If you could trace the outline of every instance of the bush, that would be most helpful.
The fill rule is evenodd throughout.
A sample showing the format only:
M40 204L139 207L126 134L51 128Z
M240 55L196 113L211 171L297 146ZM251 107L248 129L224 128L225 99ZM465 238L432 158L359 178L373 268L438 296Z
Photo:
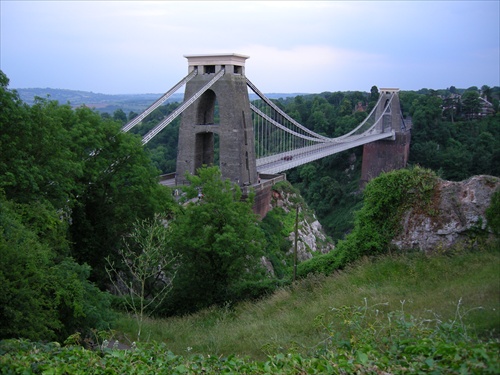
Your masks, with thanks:
M493 195L491 199L490 205L486 211L486 218L488 222L488 225L496 236L500 236L500 191L496 191Z
M339 241L335 251L325 255L312 258L300 265L300 275L304 276L309 272L325 273L329 274L334 270L354 261L364 255L372 255L384 253L388 248L391 240L397 235L400 228L400 223L403 213L410 208L423 211L430 212L432 200L437 180L436 173L417 167L412 169L403 169L382 174L368 183L363 194L363 206L355 215L355 225L353 231L343 240Z
M288 282L288 280L264 279L257 281L243 281L234 285L230 288L228 293L230 301L233 303L248 300L255 300L264 297L273 293L280 287L285 286Z
M17 213L17 205L7 201L0 194L0 282L2 289L0 296L0 339L21 337L33 340L62 340L77 331L83 334L89 333L92 328L107 329L112 318L108 296L100 291L88 281L90 266L80 265L70 258L61 258L28 227L23 224L22 219Z
M186 355L175 354L164 344L153 343L146 346L137 346L133 344L130 350L109 349L103 346L98 350L86 350L80 347L70 346L61 347L58 343L42 344L21 340L0 340L0 372L7 374L19 373L92 374L117 373L142 374L155 372L165 374L238 374L344 374L348 373L371 374L405 374L409 373L456 374L499 374L500 362L498 354L500 347L498 340L490 339L482 341L470 334L461 321L466 313L459 302L454 319L445 321L434 315L429 318L418 318L404 312L404 302L399 310L386 312L380 311L380 304L371 305L365 300L365 306L343 306L332 309L332 318L322 314L313 319L316 330L322 332L324 339L307 353L301 353L293 349L283 353L269 345L271 350L265 360L261 361L231 354L226 356L209 354L189 353L193 349L188 346ZM225 318L226 311L221 311L222 316L217 316L217 311L207 311L206 323L210 325ZM340 329L334 321L341 322Z
M326 275L331 274L334 270L339 268L341 264L337 253L334 249L333 251L326 254L317 255L310 259L306 261L302 262L297 265L297 277L301 278L306 276L311 273L323 274Z

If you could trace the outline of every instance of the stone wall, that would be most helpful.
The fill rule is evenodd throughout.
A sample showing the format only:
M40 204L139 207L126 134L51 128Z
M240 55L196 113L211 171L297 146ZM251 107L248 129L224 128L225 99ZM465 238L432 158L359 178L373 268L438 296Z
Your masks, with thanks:
M253 212L258 215L262 220L270 209L271 205L272 186L267 186L257 191L254 200L253 208Z

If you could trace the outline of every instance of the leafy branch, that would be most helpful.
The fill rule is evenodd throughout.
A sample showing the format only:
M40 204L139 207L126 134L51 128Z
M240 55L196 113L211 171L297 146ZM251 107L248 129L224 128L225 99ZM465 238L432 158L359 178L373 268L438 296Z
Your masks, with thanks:
M157 214L153 220L144 220L136 222L131 233L125 242L125 247L119 251L125 269L120 269L109 257L105 258L108 264L106 268L108 276L116 290L120 295L124 296L127 308L131 310L135 317L138 327L137 342L140 338L144 319L152 315L171 290L180 260L180 256L172 251L168 246L169 227Z

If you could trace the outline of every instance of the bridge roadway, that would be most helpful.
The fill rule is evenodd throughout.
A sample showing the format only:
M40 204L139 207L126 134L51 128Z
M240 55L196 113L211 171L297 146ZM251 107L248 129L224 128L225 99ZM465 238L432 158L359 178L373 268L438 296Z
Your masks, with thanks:
M258 175L275 175L279 173L321 158L372 142L383 139L395 139L395 133L392 129L390 132L371 134L354 135L346 137L330 142L324 142L292 151L273 155L268 157L256 159ZM171 173L160 176L160 183L166 186L175 187L175 173Z
M354 135L339 139L333 140L330 142L323 142L310 146L305 147L295 150L273 155L271 156L257 159L257 170L259 174L276 174L327 156L353 148L368 143L383 139L395 139L395 133L392 129L390 132L371 134Z

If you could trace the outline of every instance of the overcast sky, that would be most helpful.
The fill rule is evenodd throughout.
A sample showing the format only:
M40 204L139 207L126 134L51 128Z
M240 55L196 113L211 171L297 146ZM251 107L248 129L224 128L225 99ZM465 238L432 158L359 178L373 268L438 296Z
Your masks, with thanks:
M183 55L213 53L236 53L251 56L246 62L246 76L264 93L319 93L325 91L369 90L373 85L411 90L430 88L500 86L500 1L165 1L24 1L0 0L1 26L0 67L10 80L10 88L47 87L90 91L109 94L166 92L187 74L187 61Z

